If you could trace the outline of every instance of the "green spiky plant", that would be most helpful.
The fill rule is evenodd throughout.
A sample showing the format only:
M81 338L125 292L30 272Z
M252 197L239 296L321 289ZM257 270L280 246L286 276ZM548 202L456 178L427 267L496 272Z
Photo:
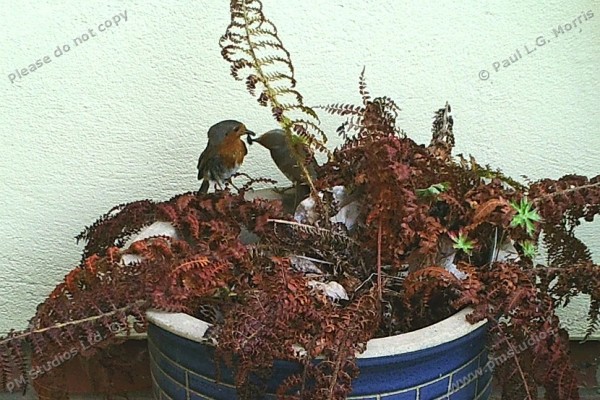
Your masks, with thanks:
M37 367L69 351L89 355L122 340L112 328L117 324L128 331L146 329L145 311L150 308L186 312L214 323L218 330L216 353L220 360L236 363L236 381L242 398L261 398L249 377L270 368L277 359L299 363L303 371L282 382L277 395L287 399L342 399L352 392L352 379L358 375L355 356L371 338L407 332L444 319L467 305L473 307L469 322L490 321L490 355L507 359L495 371L503 391L503 399L537 399L537 385L545 387L545 399L578 399L577 384L568 353L568 339L554 311L580 293L590 295L587 336L600 326L600 267L592 261L591 252L574 234L575 226L600 214L600 178L569 175L556 180L546 179L525 185L475 160L452 155L455 140L449 103L434 113L431 144L419 146L396 123L400 109L389 97L371 97L362 71L358 82L362 105L336 104L319 108L347 118L338 131L345 142L331 153L325 146L326 140L315 111L304 104L296 85L293 66L274 25L264 16L260 0L232 0L231 21L220 43L223 57L230 62L233 77L246 83L247 90L271 111L292 142L294 135L329 158L312 181L300 156L296 155L320 211L311 225L294 222L278 201L244 199L252 181L235 193L227 189L212 194L184 193L164 202L140 201L117 206L78 236L86 243L82 261L38 308L29 328L0 339L0 384L21 387L27 381L25 347L32 346L32 367ZM336 279L348 294L348 299L335 303L313 290L306 275L295 268L292 254L320 262L321 279ZM331 205L331 187L343 185L358 206L360 218L352 229L329 220L341 205ZM156 221L169 222L177 232L176 237L150 237L125 245L143 228ZM553 332L525 351L516 351L519 344L538 332ZM449 251L454 253L454 266L465 276L461 279L440 264ZM105 339L100 344L84 349L82 339L97 335ZM259 242L251 244L240 240L244 230L253 233ZM545 265L534 259L538 246L548 253ZM307 351L301 354L291 350L298 344Z

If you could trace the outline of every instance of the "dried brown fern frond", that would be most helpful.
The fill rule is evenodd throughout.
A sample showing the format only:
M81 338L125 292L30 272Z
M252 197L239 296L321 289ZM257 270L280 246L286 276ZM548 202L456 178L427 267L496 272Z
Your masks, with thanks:
M113 247L108 249L105 256L92 256L83 263L82 267L72 270L43 303L39 305L36 314L31 320L28 328L21 332L15 332L0 340L0 368L3 372L3 386L10 391L25 388L30 378L35 379L44 374L44 367L59 360L62 362L78 355L89 356L95 353L98 349L123 341L116 334L128 334L132 329L145 330L145 318L144 313L151 302L144 300L145 286L144 275L138 265L125 266L122 262L119 250ZM31 368L25 373L27 361L24 357L23 346L31 347ZM17 371L14 366L21 366Z
M576 296L580 294L586 294L590 296L590 302L588 314L588 325L584 340L588 338L600 329L600 265L594 263L590 260L587 261L583 259L568 265L561 265L560 267L550 268L541 266L531 271L536 274L540 281L539 286L542 291L549 294L553 299L556 306L566 306Z
M130 236L136 233L144 226L152 222L155 215L156 205L152 200L141 200L125 204L120 204L114 207L96 221L90 226L85 228L76 238L77 242L82 241L86 243L82 256L82 261L94 254L104 254L105 251L112 246L122 246Z
M0 390L6 389L11 392L16 391L24 392L29 380L27 365L27 359L26 355L29 345L22 333L12 330L4 338L0 338Z
M552 294L537 284L538 279L536 273L544 270L524 268L515 262L511 263L502 262L492 264L479 272L479 277L484 286L479 297L479 303L474 305L475 311L467 318L472 321L477 321L487 318L490 323L490 359L496 368L495 373L502 385L504 398L516 398L532 400L537 398L537 385L541 386L556 399L577 399L577 381L574 369L569 360L568 349L568 336L560 329L559 320L555 313L555 305Z
M574 234L573 229L569 230L562 224L553 225L545 222L542 226L544 236L542 240L547 252L547 262L549 267L568 267L574 263L585 261L592 262L591 253L588 247L578 238Z
M450 157L455 144L455 139L453 131L453 117L450 115L451 111L450 103L446 102L446 106L436 111L432 127L432 138L429 146L428 147L434 156L438 157L445 160Z
M411 330L417 329L427 326L431 320L438 320L446 315L476 302L482 288L474 269L466 264L461 263L458 268L462 271L467 273L467 277L464 281L459 279L443 267L432 265L418 270L408 275L402 284L403 290L402 299L403 307L397 311L402 313L397 317L402 320L402 325L409 326Z
M291 221L273 219L274 234L272 238L263 241L262 248L267 249L273 254L284 256L299 256L317 263L322 272L322 276L337 280L345 286L349 297L353 298L360 282L367 280L371 272L371 252L352 237L343 229L338 230L333 227L323 228ZM316 247L314 243L320 243Z
M565 220L568 227L578 226L582 218L586 221L592 221L596 215L600 215L600 175L590 178L579 175L566 175L556 180L552 179L544 179L530 185L529 192L529 197L533 200L534 204L540 211L542 218L548 223L560 224Z
M133 330L142 331L146 329L145 312L149 307L193 314L207 299L208 305L231 302L228 294L241 276L248 276L245 270L253 268L247 249L239 240L243 229L269 238L268 219L281 216L281 203L263 200L245 201L242 195L233 195L228 190L212 194L186 193L160 203L144 201L122 205L102 217L82 234L82 239L87 240L86 253L94 253L84 259L78 268L73 269L38 308L28 328L21 332L13 332L0 339L0 381L6 389L13 391L25 387L30 374L26 369L25 348L31 348L32 357L31 362L34 370L67 354L89 356L101 348L120 342ZM126 249L122 246L135 232L156 221L170 222L176 229L177 237L152 236L135 241Z
M341 104L339 103L315 107L320 108L333 115L345 116L348 119L337 129L338 133L348 141L349 131L357 131L356 139L365 138L370 138L374 140L380 136L393 135L404 137L406 136L402 130L397 126L397 119L401 109L390 97L377 97L371 100L371 96L368 90L365 75L364 67L359 77L359 91L362 101L362 105Z
M287 378L278 389L278 396L290 395L308 399L341 399L346 397L351 389L351 378L356 376L355 354L364 351L366 342L373 337L380 319L379 304L373 289L363 292L346 306L335 304L330 299L311 288L305 275L291 269L289 259L281 257L270 257L254 261L262 263L263 267L255 272L252 282L256 287L248 287L240 301L226 317L219 338L218 357L228 363L236 358L236 384L244 394L253 390L243 388L251 385L250 376L266 368L271 368L275 360L283 360L296 363L303 368L300 373Z

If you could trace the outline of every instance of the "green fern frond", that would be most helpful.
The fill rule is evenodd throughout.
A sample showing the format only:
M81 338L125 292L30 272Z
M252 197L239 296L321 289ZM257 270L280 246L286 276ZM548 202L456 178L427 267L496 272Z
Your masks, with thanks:
M277 86L279 87L273 87L272 91L272 95L273 94L277 96L289 95L293 95L295 99L298 103L302 103L303 99L302 95L296 90L281 86ZM286 105L282 104L282 108L285 110L287 109L291 109L294 107L299 107L296 105L290 105L290 107L286 109Z
M295 86L296 82L293 76L286 74L278 72L273 72L275 73L265 73L265 77L271 81L272 82L274 82L280 80L285 80L289 81L291 86Z
M273 116L284 130L290 142L294 131L305 137L307 142L314 150L325 151L326 134L318 126L320 121L314 110L304 104L302 95L295 89L296 83L293 66L289 52L285 49L274 24L265 17L262 11L262 4L260 0L232 0L230 5L231 21L225 33L220 40L221 52L224 59L231 63L231 75L237 80L245 80L248 92L256 98L260 105L270 106ZM300 155L295 152L295 156L313 193L317 192ZM250 68L250 72L246 72L246 68ZM244 78L242 71L246 74Z

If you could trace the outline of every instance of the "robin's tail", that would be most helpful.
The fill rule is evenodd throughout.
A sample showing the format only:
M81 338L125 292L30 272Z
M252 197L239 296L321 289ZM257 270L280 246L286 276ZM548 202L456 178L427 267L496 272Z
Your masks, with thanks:
M209 182L207 179L203 179L201 186L199 190L199 193L207 193L209 188Z

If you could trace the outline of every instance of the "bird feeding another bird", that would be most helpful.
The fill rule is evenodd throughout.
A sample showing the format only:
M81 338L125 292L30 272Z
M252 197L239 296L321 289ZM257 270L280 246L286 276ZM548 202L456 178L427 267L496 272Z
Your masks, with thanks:
M250 137L256 134L248 129L241 122L233 120L224 120L212 126L208 131L208 142L206 147L199 157L197 166L198 170L198 179L203 181L199 191L205 194L209 188L209 182L214 181L220 188L223 183L236 173L247 154L247 149L245 144L241 137L247 134L247 139L250 144Z
M308 189L303 171L299 163L303 161L307 172L311 180L316 179L318 165L308 145L299 137L294 135L289 141L284 130L280 129L273 129L254 139L255 133L247 129L243 123L233 120L226 120L213 125L208 131L208 142L198 161L198 179L202 181L199 192L204 193L208 192L210 182L215 182L219 188L236 173L248 152L242 136L246 135L246 140L249 145L257 142L269 150L271 157L281 172L293 183L297 190L305 194L303 189Z

